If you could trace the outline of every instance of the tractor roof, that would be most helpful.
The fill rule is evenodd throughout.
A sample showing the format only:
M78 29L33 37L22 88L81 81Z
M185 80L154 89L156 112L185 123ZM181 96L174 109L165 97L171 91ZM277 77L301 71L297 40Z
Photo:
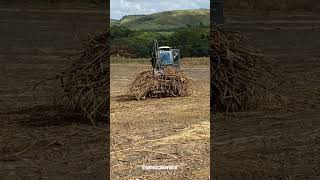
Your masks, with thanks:
M160 46L159 49L171 49L171 47L167 46Z

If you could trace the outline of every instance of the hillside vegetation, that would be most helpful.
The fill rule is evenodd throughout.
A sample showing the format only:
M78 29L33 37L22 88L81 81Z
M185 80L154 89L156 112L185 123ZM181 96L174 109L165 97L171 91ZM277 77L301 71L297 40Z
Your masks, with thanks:
M158 38L160 45L166 45L180 49L181 55L183 57L198 57L209 56L209 32L210 14L208 9L200 9L196 10L182 10L168 11L146 15L133 15L125 16L120 20L111 20L110 38L111 42L111 55L117 55L129 57L140 57L149 58L151 55L153 40Z
M113 19L110 21L111 25L120 25L133 30L149 29L168 29L184 27L189 26L199 26L200 24L204 26L209 26L210 20L210 9L198 9L196 10L180 10L168 11L146 15L132 15L124 16L122 19L118 20Z
M209 56L209 27L204 26L192 27L183 27L178 29L174 29L166 33L159 32L155 31L139 30L131 30L125 27L121 26L112 26L110 31L111 45L111 55L118 55L130 57L143 57L147 58L150 57L152 48L153 40L158 38L160 45L168 45L174 48L180 49L182 57L198 57Z

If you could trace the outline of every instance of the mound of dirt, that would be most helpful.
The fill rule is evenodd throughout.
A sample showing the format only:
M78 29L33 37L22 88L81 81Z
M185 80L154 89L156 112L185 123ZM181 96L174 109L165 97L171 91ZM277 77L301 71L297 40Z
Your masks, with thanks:
M138 75L134 80L129 86L129 92L139 100L149 98L173 97L180 96L187 96L191 94L192 84L191 86L192 80L188 76L188 75L181 70L171 67L166 67L164 70L163 76L159 77L154 77L152 68L151 70L144 71L138 74Z
M233 111L241 111L256 108L261 104L272 103L281 101L281 96L277 90L282 81L279 75L276 75L264 60L264 56L256 49L250 46L245 35L239 32L229 31L217 28L216 28L211 31L211 45L213 57L213 60L211 64L211 70L212 95L214 99L213 103L218 111L222 111L226 112Z

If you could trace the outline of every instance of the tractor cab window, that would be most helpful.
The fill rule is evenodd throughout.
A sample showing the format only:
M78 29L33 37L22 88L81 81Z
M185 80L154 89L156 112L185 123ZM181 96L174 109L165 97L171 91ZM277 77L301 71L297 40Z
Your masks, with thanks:
M172 53L171 51L167 51L161 50L160 52L160 56L161 64L165 65L169 65L173 64L173 58Z

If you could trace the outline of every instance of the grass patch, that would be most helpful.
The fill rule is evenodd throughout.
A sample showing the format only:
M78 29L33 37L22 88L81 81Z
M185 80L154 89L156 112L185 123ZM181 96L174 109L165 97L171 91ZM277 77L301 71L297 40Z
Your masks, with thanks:
M130 64L128 63L137 64L145 64L149 65L150 63L150 58L131 58L120 56L111 56L110 60L111 64ZM181 65L184 66L204 65L210 65L210 58L208 57L187 57L189 58L185 58L181 59Z
M198 66L203 65L207 65L209 68L210 62L210 57L191 57L189 58L183 58L181 62L181 65L184 66L189 66L200 65Z

